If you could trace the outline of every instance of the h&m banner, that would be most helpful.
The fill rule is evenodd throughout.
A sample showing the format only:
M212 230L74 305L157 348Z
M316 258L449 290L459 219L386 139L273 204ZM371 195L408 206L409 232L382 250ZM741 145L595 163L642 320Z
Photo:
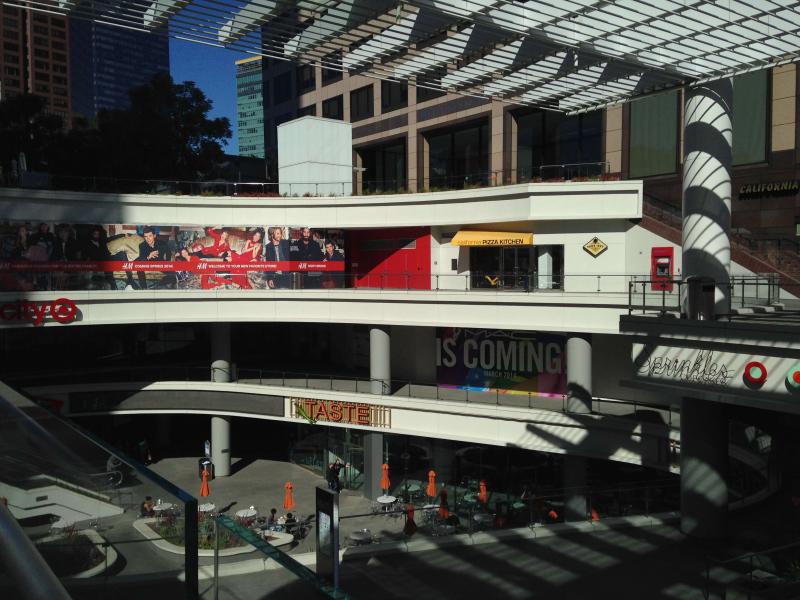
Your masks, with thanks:
M343 287L344 255L344 234L342 230L283 226L253 227L106 224L100 225L6 222L0 224L0 291L154 289L269 289L290 287L290 274L300 273L294 284L309 288Z
M518 393L549 397L560 397L566 393L565 337L559 335L486 329L454 328L439 328L437 332L437 379L439 386L480 391L498 390L502 393Z

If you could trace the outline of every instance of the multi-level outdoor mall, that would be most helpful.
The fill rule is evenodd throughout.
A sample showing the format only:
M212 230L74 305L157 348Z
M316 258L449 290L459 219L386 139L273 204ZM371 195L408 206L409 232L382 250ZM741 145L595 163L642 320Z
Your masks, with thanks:
M341 1L91 3L18 0L14 7L145 30L262 56L267 181L239 182L88 179L21 172L0 187L0 448L0 589L7 598L211 597L584 598L792 598L800 594L800 437L800 157L798 119L800 3L784 1Z

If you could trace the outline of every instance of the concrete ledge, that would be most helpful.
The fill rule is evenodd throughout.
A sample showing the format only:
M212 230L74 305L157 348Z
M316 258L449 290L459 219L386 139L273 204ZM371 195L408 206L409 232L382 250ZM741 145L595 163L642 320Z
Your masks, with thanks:
M185 551L183 547L166 541L153 531L148 525L157 519L152 518L144 518L135 520L132 526L159 549L173 554L184 555ZM255 547L246 544L245 546L220 550L219 555L223 557L245 554L255 551ZM293 536L281 533L274 533L270 536L277 538L269 542L272 545L277 547L291 543ZM199 549L198 552L198 557L214 557L214 550Z

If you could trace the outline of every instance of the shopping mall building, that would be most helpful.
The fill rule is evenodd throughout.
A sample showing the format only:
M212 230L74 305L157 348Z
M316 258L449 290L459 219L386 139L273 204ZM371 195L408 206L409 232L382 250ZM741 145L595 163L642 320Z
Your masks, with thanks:
M433 468L444 483L484 478L513 498L531 489L561 489L567 497L564 519L587 519L587 490L604 479L679 477L682 530L702 538L725 536L728 513L800 483L796 466L800 379L800 296L797 69L789 59L765 69L733 69L735 77L682 78L672 69L615 73L576 50L557 51L487 29L485 10L472 21L435 1L402 3L395 16L367 36L363 18L348 29L323 28L324 15L305 23L307 38L291 39L297 60L317 53L316 67L265 59L265 128L281 185L265 192L223 196L174 194L167 183L153 194L0 188L3 256L0 265L1 379L40 403L125 447L146 436L153 448L199 455L208 438L217 478L229 475L232 456L276 452L319 473L336 457L348 463L344 483L372 498L378 494L382 462L416 481ZM271 19L286 18L262 7L257 23L268 46ZM233 18L218 34L232 38L254 29ZM423 37L413 23L427 9L438 16ZM513 72L488 74L493 53ZM394 69L394 80L375 79L377 69ZM479 81L484 95L469 94Z

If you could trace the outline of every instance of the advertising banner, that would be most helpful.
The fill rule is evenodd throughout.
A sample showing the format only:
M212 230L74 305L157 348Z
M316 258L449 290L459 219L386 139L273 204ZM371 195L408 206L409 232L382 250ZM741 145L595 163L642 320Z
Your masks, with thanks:
M442 387L480 391L498 391L511 394L517 393L548 397L560 397L566 393L565 337L559 335L486 329L454 328L439 328L437 332L437 382Z
M149 289L269 289L294 287L315 288L344 287L344 235L342 230L278 226L261 227L105 224L99 225L6 222L0 224L0 291L113 290Z

